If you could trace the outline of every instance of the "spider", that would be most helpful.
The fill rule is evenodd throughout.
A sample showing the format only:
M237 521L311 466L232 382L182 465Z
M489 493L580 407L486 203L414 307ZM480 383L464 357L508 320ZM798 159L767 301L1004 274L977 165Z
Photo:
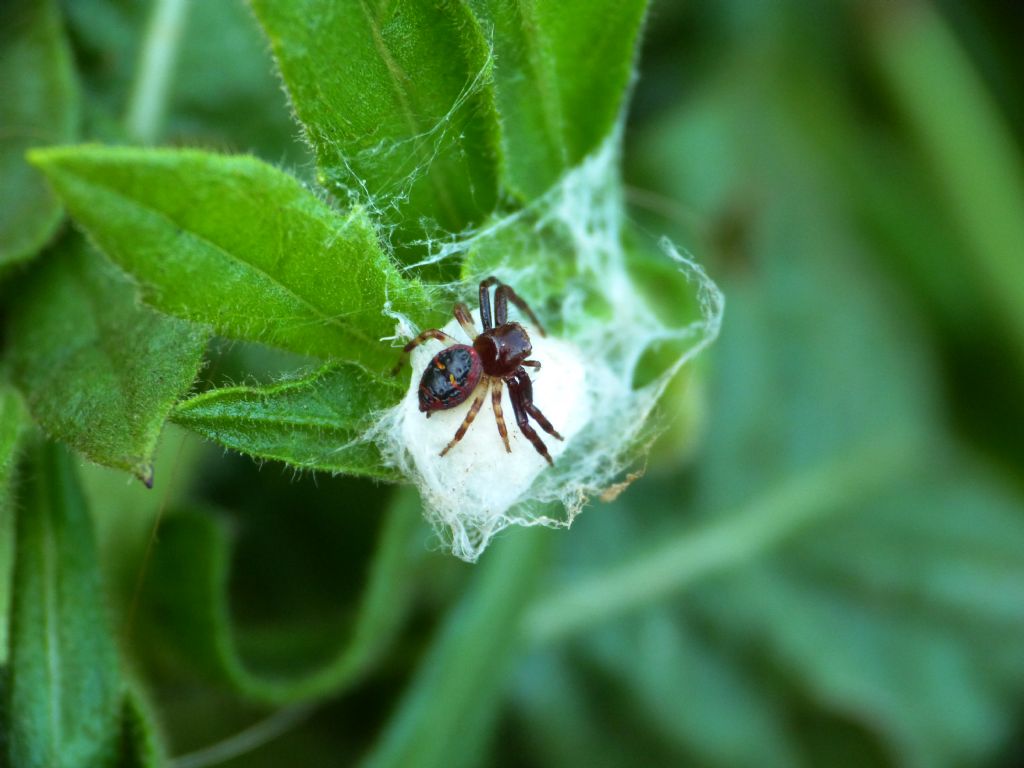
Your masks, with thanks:
M468 413L453 438L439 454L443 457L461 440L475 419L489 389L498 430L507 452L511 451L501 404L503 384L508 386L511 402L519 428L549 464L553 462L546 446L527 419L531 416L543 430L559 440L564 440L533 402L533 386L524 367L541 368L540 361L527 359L533 350L530 339L523 325L507 320L509 301L528 316L542 337L547 335L532 310L514 290L494 277L489 277L479 284L480 315L484 330L479 335L466 303L455 303L453 315L472 340L472 345L462 344L439 329L426 329L405 346L392 374L397 374L412 349L431 339L452 342L450 346L435 355L426 367L419 384L419 410L429 418L434 411L454 408L476 394ZM495 292L495 328L492 322L489 289L497 285Z

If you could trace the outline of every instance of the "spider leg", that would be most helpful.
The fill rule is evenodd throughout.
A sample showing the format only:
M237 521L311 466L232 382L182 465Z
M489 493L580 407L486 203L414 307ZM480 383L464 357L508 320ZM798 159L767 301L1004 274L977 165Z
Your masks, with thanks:
M533 368L539 371L542 366L540 361L534 360L524 360L521 365Z
M564 437L560 433L555 430L551 424L539 409L531 403L523 405L527 412L546 432L560 441L564 441Z
M506 424L504 419L501 401L503 390L503 384L502 380L497 378L492 380L491 386L492 400L492 407L499 433L504 443L507 452L511 454L511 451Z
M549 421L540 410L533 402L533 392L532 383L524 370L521 368L513 375L519 385L523 410L532 417L541 427L546 432L559 440L565 440L553 427Z
M462 423L456 433L454 437L440 453L439 455L443 457L461 440L473 422L483 403L487 390L487 383L484 383L480 392L474 400Z
M398 361L392 370L391 375L396 376L412 350L428 340L434 339L441 341L447 341L453 344L458 344L459 342L449 335L438 329L427 329L422 332L407 344L404 347Z
M479 301L481 321L485 332L492 329L493 325L489 292L490 287L499 282L493 277L489 277L480 283L479 288Z
M507 321L507 302L511 301L518 309L528 316L542 337L547 335L545 329L529 306L514 290L511 286L500 284L495 293L495 304L496 322L500 325Z
M524 300L518 296L512 287L502 283L498 278L491 276L480 283L480 296L481 316L485 331L492 328L490 313L490 301L488 293L488 289L493 286L497 286L495 293L495 312L494 323L500 326L507 322L507 305L510 300L518 308L528 316L539 332L541 336L546 336L546 331L532 310Z
M553 465L553 461L543 441L529 423L527 412L524 405L524 395L521 380L516 376L506 379L509 389L510 397L518 426L522 432L549 464ZM530 381L524 375L525 381Z
M477 331L470 312L466 304L460 302L454 305L453 314L469 337L471 342L477 335Z

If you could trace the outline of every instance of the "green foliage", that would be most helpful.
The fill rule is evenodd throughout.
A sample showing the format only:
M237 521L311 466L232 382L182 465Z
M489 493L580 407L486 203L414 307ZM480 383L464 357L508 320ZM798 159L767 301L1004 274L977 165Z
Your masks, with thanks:
M15 516L14 489L17 461L20 443L28 425L28 415L17 392L4 382L0 382L0 667L6 664L9 649L7 637L14 549L14 520Z
M245 0L219 0L215 2L189 3L183 30L176 42L180 47L169 90L164 137L172 143L236 151L250 151L272 162L308 163L308 157L294 127L280 83L268 61L265 40ZM149 3L108 0L63 0L63 11L86 98L86 134L95 139L123 142L125 131L117 119L128 111L138 60L150 41L146 39Z
M130 471L147 484L152 484L152 457L165 419L174 402L191 388L208 338L201 329L137 305L132 285L78 236L69 235L59 242L25 281L11 316L11 362L15 380L24 392L34 418L52 438L63 440L94 462Z
M870 29L883 76L936 169L936 176L962 237L970 245L973 267L980 272L984 285L1015 340L1018 365L1024 365L1024 229L1024 179L1021 150L1003 124L982 83L957 46L957 42L936 16L913 8L886 10L892 15Z
M78 116L78 95L68 49L61 30L59 16L53 0L11 0L0 7L0 101L3 105L0 115L0 269L34 255L55 232L61 217L61 206L38 173L25 162L24 153L29 147L72 141L76 135Z
M154 91L141 61L154 50L152 24L167 0L64 0L74 74L53 4L16 1L0 10L0 386L0 765L164 765L156 720L180 766L468 765L910 766L1013 765L1021 734L1024 516L1020 343L1020 96L1012 86L1021 58L1009 10L915 3L906 7L727 2L703 5L584 2L267 0L185 3L184 34L169 47L168 89ZM685 312L683 277L650 246L665 231L692 248L726 290L730 309L708 370L692 369L663 396L648 473L609 504L592 504L566 534L509 530L474 569L427 551L414 495L377 484L396 478L362 437L403 388L381 374L397 357L388 340L400 315L434 325L451 297L396 265L449 249L448 276L506 272L544 314L572 322L615 321L610 309L565 296L576 276L560 224L598 244L607 221L549 211L539 198L612 132L622 137L631 224L623 253L651 311L673 328ZM58 227L59 209L23 150L75 140L76 81L82 83L86 137L123 142L136 94L161 93L149 128L165 142L256 152L268 162L305 163L295 137L303 129L315 155L322 191L252 158L191 151L64 146L31 153L98 252L70 233L26 267ZM52 444L21 451L34 424L93 461L158 478L151 492L111 470L81 463ZM645 23L644 73L628 128L619 119ZM301 127L291 129L259 26L265 31ZM199 383L192 382L208 329L217 333ZM639 374L649 380L674 342L666 339ZM619 214L616 178L597 202ZM127 680L110 627L133 661ZM468 226L484 230L470 240L448 241Z
M545 564L549 544L541 534L535 531L504 542L491 554L470 591L452 609L443 626L438 631L418 671L375 748L362 763L369 768L448 766L472 766L477 760L497 717L503 682L507 674L519 639L518 624Z
M61 0L60 4L64 23L74 56L78 76L84 97L83 108L83 134L111 139L123 135L123 128L117 121L127 109L128 95L131 89L134 69L143 46L141 31L145 22L147 8L145 4L118 0Z
M120 755L116 768L159 768L167 763L162 746L159 741L149 712L143 704L140 695L130 689L124 697L122 715Z
M150 628L158 645L172 648L171 654L208 680L227 687L247 700L275 705L313 699L351 687L380 658L405 617L418 560L415 552L421 547L416 498L406 492L388 510L366 580L366 586L351 627L332 636L330 657L317 661L293 648L264 653L255 662L245 654L245 633L234 629L228 603L231 548L225 529L208 515L184 511L169 516L161 530L161 545L149 567L149 575L142 598Z
M330 0L255 0L254 9L271 42L295 110L316 153L321 179L331 193L344 192L361 203L376 206L384 221L402 227L396 246L423 235L423 223L454 233L481 219L495 207L498 191L498 121L490 81L492 64L479 24L461 1L449 0L440 3L410 0L389 4Z
M168 107L168 122L165 132L171 143L214 147L226 151L249 151L271 162L297 164L300 173L312 161L292 119L280 82L268 60L266 40L246 0L190 3Z
M397 379L374 375L355 364L334 364L304 377L265 387L221 387L194 397L180 404L172 415L176 422L234 450L261 459L280 460L297 467L389 479L398 479L384 464L375 443L362 439L380 411L393 405L401 396L404 388Z
M105 608L90 520L67 453L51 444L38 447L24 507L17 514L16 556L10 638L11 643L7 757L11 764L20 767L103 766L113 764L117 755L121 696L119 663Z
M749 194L762 201L754 212L742 207L732 258L742 260L726 280L731 312L718 346L707 433L693 485L665 476L619 501L624 514L580 521L570 559L550 579L568 586L540 599L526 615L525 629L536 650L517 679L516 701L535 739L538 765L563 765L566 758L619 766L643 750L653 761L746 766L754 754L761 765L978 765L1015 727L1006 701L1021 696L1024 674L1015 640L1022 620L1017 585L1024 576L1024 521L1019 494L960 452L941 422L935 372L919 329L865 262L863 243L808 147L820 123L794 122L790 104L768 99L749 83L793 81L771 67L807 66L799 60L777 61L753 51L740 78L718 84L647 143L660 184L689 188L705 177L708 156L737 161L732 187L705 190L701 204L709 217ZM678 523L680 495L695 518ZM587 698L597 685L606 692L597 707Z
M348 358L384 367L394 355L379 339L393 331L393 323L381 310L388 299L397 311L418 313L425 295L421 285L405 280L381 250L369 220L360 208L341 218L293 178L256 159L244 156L221 156L202 152L94 147L35 150L32 161L43 169L78 221L102 249L140 283L144 300L163 312L208 325L224 335L266 343L303 354Z
M561 175L590 155L615 128L632 74L635 45L647 4L646 0L579 0L569 3L544 0L510 3L499 0L469 0L495 51L494 83L501 120L505 184L525 200L541 196Z
M0 735L0 760L5 765L24 767L96 766L154 768L165 764L164 752L149 716L136 693L125 689L117 648L107 613L89 510L68 453L57 445L35 442L26 474L25 505L17 511L11 546L17 554L13 578L14 603L10 619L10 656L6 668L6 687L0 685ZM0 426L13 424L10 401L0 409ZM0 447L11 445L4 439Z

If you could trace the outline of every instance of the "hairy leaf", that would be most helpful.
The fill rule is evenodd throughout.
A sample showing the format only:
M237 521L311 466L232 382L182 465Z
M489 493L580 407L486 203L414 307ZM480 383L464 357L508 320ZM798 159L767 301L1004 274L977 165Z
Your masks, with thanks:
M434 226L457 232L491 212L497 200L498 132L487 47L476 21L462 2L415 0L384 3L367 0L255 0L254 8L269 38L296 112L317 155L321 178L330 191L363 202L385 221L401 226L402 239L419 238Z
M394 320L385 314L385 302L398 311L420 310L425 295L420 285L405 280L381 250L371 223L360 208L340 217L292 177L250 156L221 156L204 152L92 147L72 147L33 152L33 162L42 167L76 219L104 251L140 283L144 300L166 313L212 326L222 334L327 358L349 358L383 366L393 361L393 351L379 340L394 331Z
M28 425L28 417L19 395L12 387L0 380L0 668L6 663L9 649L8 640L8 619L11 596L11 581L14 553L14 518L15 512L13 488L20 441Z
M381 410L393 406L402 396L403 388L396 379L377 376L354 364L329 365L310 376L263 387L239 387L219 388L203 393L180 404L172 415L175 421L231 449L257 458L283 461L295 467L397 480L397 475L384 465L376 445L364 437Z
M68 50L61 29L59 13L53 0L6 0L0 7L0 160L0 267L30 257L42 247L55 231L61 216L60 204L38 172L25 161L24 152L35 145L66 143L74 139L78 120L78 96Z
M648 0L576 0L570 3L545 0L510 2L503 0L469 0L494 49L496 94L501 123L507 185L525 199L539 197L567 170L595 151L612 132L622 110L625 95L633 74L635 50Z
M11 668L7 756L10 764L23 768L51 768L112 765L118 749L121 709L120 673L116 647L109 627L90 521L68 453L60 447L50 444L40 446L31 474L26 502L18 513L11 635Z
M141 602L161 645L173 646L175 654L210 679L231 687L246 699L272 704L322 697L351 685L377 658L390 641L405 616L417 562L414 552L422 547L422 532L416 496L406 491L389 510L366 579L366 586L347 641L336 637L330 657L313 665L308 658L252 661L241 652L245 634L234 630L228 599L232 550L225 529L210 515L186 511L169 516L161 526L160 547L154 552Z
M25 394L33 416L50 436L64 441L97 463L130 471L146 483L152 483L152 456L169 409L193 384L208 335L191 324L159 314L136 303L134 286L77 235L68 235L27 279L11 316L11 353L15 379Z

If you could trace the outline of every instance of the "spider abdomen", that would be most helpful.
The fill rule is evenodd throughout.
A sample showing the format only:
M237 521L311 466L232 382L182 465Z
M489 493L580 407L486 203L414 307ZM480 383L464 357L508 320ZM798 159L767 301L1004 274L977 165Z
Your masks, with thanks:
M454 345L437 354L428 364L423 373L419 387L419 411L427 412L450 409L464 402L474 390L479 382L482 374L482 367L480 359L473 347L466 345Z

